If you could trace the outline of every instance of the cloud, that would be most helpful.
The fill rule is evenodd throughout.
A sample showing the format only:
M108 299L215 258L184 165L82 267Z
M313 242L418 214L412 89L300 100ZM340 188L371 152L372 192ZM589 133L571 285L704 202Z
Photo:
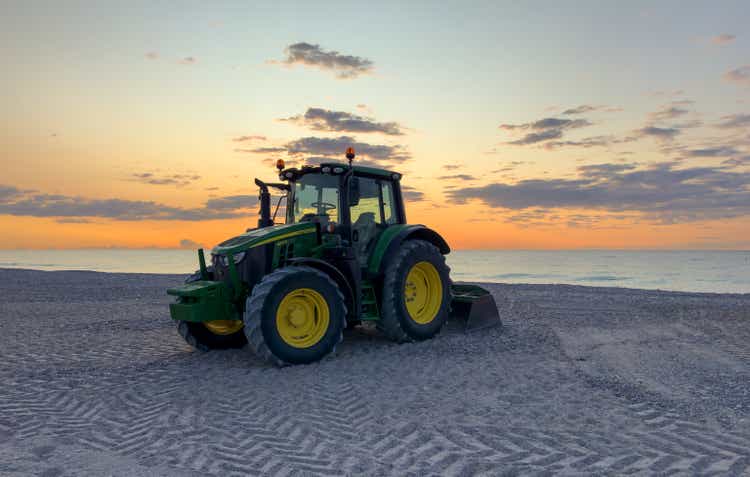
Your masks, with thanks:
M402 194L404 199L414 201L421 201L424 197L424 193L411 186L405 185L401 185Z
M171 206L151 201L144 201L120 199L96 199L58 194L46 194L33 191L21 191L11 186L0 185L0 191L16 191L0 195L0 215L56 218L60 220L70 221L76 218L102 218L123 221L141 221L145 220L164 221L200 221L246 217L251 215L251 210L258 205L257 196L233 196L209 199L203 207L188 208Z
M247 149L240 148L234 149L235 152L239 152L261 154L271 154L285 152L287 149L284 147L278 147L271 146L267 147L261 147L257 148Z
M602 225L603 222L619 221L630 219L637 222L639 217L625 214L599 213L590 214L584 213L567 214L562 215L551 209L538 208L536 209L529 209L514 213L504 218L504 222L511 223L521 228L554 226L560 223L564 223L571 228L602 229L622 228L622 225L616 225L610 224Z
M403 135L400 124L393 122L377 122L370 118L355 115L345 112L328 110L320 108L308 108L304 115L293 116L280 121L284 121L293 122L308 127L313 130L320 131L352 132L359 133L379 133L396 136Z
M531 209L512 214L504 219L505 222L514 224L524 228L530 227L549 226L554 224L552 223L560 218L558 215L551 214L549 209L538 208L540 209Z
M545 118L534 122L518 124L510 124L506 123L499 126L500 129L511 131L518 130L536 129L536 130L553 128L558 129L563 129L578 126L580 127L589 125L588 121L581 119L569 119L549 118Z
M131 180L151 185L174 185L180 187L186 186L195 181L199 180L202 176L194 174L182 174L160 175L154 173L146 172L144 173L135 173L131 175Z
M507 131L526 130L532 130L517 140L507 142L514 145L529 145L562 138L564 131L586 127L592 124L587 119L564 119L551 117L541 119L533 122L520 124L501 124L499 128Z
M600 177L610 177L615 174L621 173L635 169L638 165L634 163L622 164L603 163L603 164L584 165L577 168L578 172L582 175L595 178Z
M281 63L289 65L299 64L333 72L337 78L344 79L352 79L364 74L372 72L373 68L373 62L367 59L361 57L349 55L343 55L336 51L323 49L318 45L304 42L300 42L288 46L285 50L287 56Z
M285 145L287 153L292 156L302 156L306 155L319 156L326 158L336 158L340 161L347 147L353 147L356 151L358 157L362 156L374 162L391 162L402 163L412 157L403 146L397 145L393 146L360 142L349 136L340 136L335 138L305 137L290 142ZM359 163L363 162L359 159L355 159Z
M544 149L556 149L562 147L582 147L580 148L603 147L624 142L630 142L632 138L617 139L616 137L609 135L607 136L601 136L587 137L580 140L551 141L544 144Z
M449 175L439 176L438 179L441 180L450 180L469 181L473 181L477 178L473 176L468 174L455 174L453 175Z
M234 142L238 142L259 141L266 141L268 137L261 135L242 135L244 136L239 136L231 139Z
M145 57L150 60L155 60L159 58L158 52L152 51L145 54Z
M715 126L723 129L746 128L750 127L750 114L735 114L722 117L720 123Z
M732 146L720 146L717 147L694 149L686 151L686 154L691 157L723 157L732 156L737 154L740 152Z
M730 167L750 166L750 154L745 156L739 157L726 160L722 162L722 165Z
M191 65L196 63L197 61L197 59L191 56L187 56L189 57L185 57L180 60L180 63L186 65Z
M448 165L443 165L442 168L449 171L457 170L463 167L462 165L456 164L446 164Z
M567 109L562 112L563 115L575 115L590 112L597 110L597 107L589 105L582 105L575 108Z
M649 119L656 121L673 119L684 115L690 113L687 109L676 107L678 106L667 105L656 111L649 114Z
M537 133L528 133L523 137L517 140L511 141L510 140L509 144L518 145L528 145L555 139L561 138L563 134L562 130L556 129L550 129Z
M651 126L646 126L646 127L639 129L635 131L638 136L643 137L654 137L661 140L671 140L682 132L677 128L666 128Z
M502 167L491 171L492 174L510 172L514 170L518 167L526 163L526 161L512 161L509 163L501 163ZM534 162L529 162L532 164Z
M197 249L202 247L202 245L192 240L188 239L181 239L179 243L179 248L184 249Z
M0 203L11 199L19 196L23 194L23 191L13 186L4 185L0 184Z
M446 191L447 196L459 204L473 199L479 200L491 207L519 210L533 208L584 209L598 209L613 212L639 212L652 219L666 223L737 217L750 215L750 172L737 172L717 167L698 167L678 169L679 163L675 161L652 165L643 169L637 169L635 164L603 164L580 167L576 179L528 179L513 184L493 183L476 187L468 187Z
M741 85L750 86L750 64L734 69L729 71L724 74L724 79L728 81L736 83Z
M725 45L734 42L736 36L732 34L728 34L724 33L711 38L711 43L715 45Z
M564 110L561 114L566 115L575 115L584 114L590 112L602 111L607 112L617 112L622 111L622 108L616 107L601 106L587 105L581 105L577 107Z

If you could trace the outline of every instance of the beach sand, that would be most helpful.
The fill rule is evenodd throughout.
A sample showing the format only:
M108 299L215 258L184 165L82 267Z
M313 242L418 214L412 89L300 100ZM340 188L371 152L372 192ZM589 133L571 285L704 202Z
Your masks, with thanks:
M0 476L124 475L363 475L585 474L609 475L698 474L746 475L750 470L750 295L698 294L555 285L490 285L505 327L464 335L453 322L434 341L394 345L369 328L349 331L335 354L313 365L277 368L259 362L248 349L205 353L193 351L178 335L168 313L166 287L182 282L181 276L0 270Z

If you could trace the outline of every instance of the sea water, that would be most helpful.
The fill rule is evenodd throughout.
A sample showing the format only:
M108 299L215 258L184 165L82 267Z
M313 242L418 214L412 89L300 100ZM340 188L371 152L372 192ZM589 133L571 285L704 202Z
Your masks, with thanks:
M517 283L569 284L595 286L606 286L698 292L750 293L750 251L630 251L608 250L546 251L518 251L514 250L486 251L457 250L450 253L447 258L453 280L458 281ZM83 250L0 250L0 268L19 268L45 270L91 270L105 272L188 274L197 268L197 253L191 250L155 249L87 249Z

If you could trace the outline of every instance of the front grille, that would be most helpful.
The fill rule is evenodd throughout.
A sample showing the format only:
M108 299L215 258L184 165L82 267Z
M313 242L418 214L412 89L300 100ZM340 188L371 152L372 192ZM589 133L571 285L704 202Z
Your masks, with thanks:
M236 267L239 279L251 289L260 281L265 274L269 271L271 254L266 252L268 247L273 247L272 244L267 246L254 247L245 251L245 255L243 259ZM232 287L231 278L228 265L223 265L222 255L211 255L211 262L214 268L214 279L218 281L222 281Z

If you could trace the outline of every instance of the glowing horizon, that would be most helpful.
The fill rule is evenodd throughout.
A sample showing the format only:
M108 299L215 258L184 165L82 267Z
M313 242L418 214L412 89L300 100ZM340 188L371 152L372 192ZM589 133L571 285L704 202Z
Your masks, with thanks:
M0 117L0 154L4 165L0 183L0 249L209 247L254 225L257 193L252 177L274 180L276 158L299 164L329 159L343 161L346 146L358 148L358 161L403 172L409 222L427 224L443 234L454 249L750 249L750 40L742 35L750 16L743 2L728 2L719 8L671 2L655 6L586 4L574 9L553 3L541 6L482 4L421 7L387 2L380 9L346 3L331 11L309 4L262 7L227 1L211 7L193 5L177 11L145 3L122 5L49 4L5 6L0 16L4 97Z

